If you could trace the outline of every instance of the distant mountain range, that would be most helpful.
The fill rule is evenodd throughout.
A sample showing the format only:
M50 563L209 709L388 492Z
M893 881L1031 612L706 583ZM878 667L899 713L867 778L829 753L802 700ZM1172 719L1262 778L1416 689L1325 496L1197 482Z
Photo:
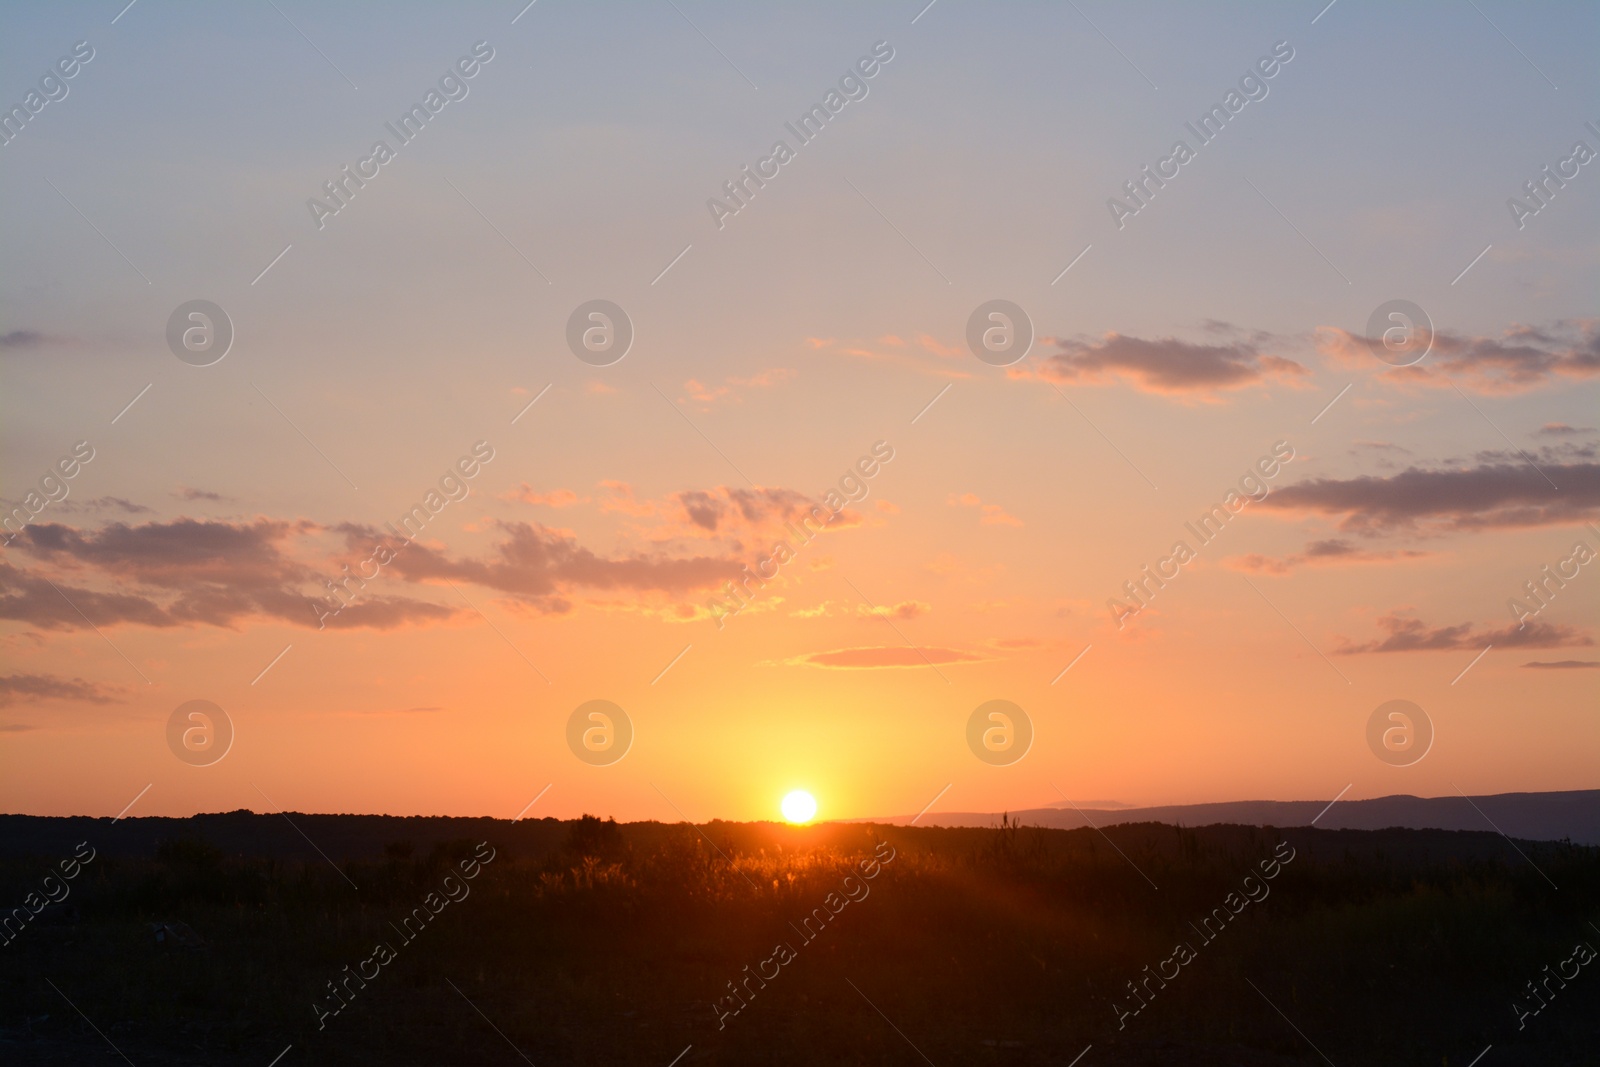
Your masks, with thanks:
M389 843L401 843L423 855L448 842L491 840L510 855L543 856L562 848L572 822L544 818L509 821L495 818L309 814L260 814L241 810L184 817L53 817L0 814L0 860L28 856L67 856L78 842L89 841L99 854L128 857L154 855L162 841L194 840L212 843L228 854L280 858L381 860ZM1096 807L1059 805L1009 812L1020 824L1069 829L1139 823L1159 823L1192 827L1222 824L1350 830L1391 829L1497 832L1522 841L1567 841L1592 846L1600 845L1600 790L1425 798L1403 795L1363 800L1249 801L1156 807L1110 807L1115 801L1095 801ZM984 827L999 824L1000 813L930 812L916 819L917 826ZM911 825L913 815L839 822Z
M1315 826L1325 829L1368 829L1401 828L1486 831L1495 829L1509 837L1530 840L1570 840L1575 843L1600 846L1600 790L1573 791L1422 798L1405 794L1363 800L1315 801L1244 801L1156 807L1093 808L1066 804L1009 812L1010 818L1023 824L1059 828L1154 822L1194 827L1221 823L1280 827ZM987 826L999 823L999 813L931 812L916 819L916 825L959 826ZM907 825L915 816L901 816L863 821Z

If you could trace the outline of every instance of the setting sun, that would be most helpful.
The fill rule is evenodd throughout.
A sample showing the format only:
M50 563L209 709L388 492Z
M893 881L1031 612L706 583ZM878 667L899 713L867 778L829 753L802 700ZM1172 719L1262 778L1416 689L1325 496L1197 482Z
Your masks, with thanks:
M809 792L802 790L795 790L786 795L781 802L781 810L786 820L797 824L809 822L815 815L817 810L817 801Z

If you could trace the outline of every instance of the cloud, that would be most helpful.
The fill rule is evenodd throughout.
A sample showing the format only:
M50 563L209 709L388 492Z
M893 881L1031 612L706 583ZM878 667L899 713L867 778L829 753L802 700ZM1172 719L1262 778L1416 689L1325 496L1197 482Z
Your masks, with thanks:
M33 576L0 560L0 618L25 622L46 630L66 630L131 623L155 627L171 627L178 624L161 605L143 596L115 593L102 593L79 587L55 585L47 579Z
M1429 355L1415 366L1386 370L1384 375L1406 383L1443 388L1455 381L1479 393L1498 394L1523 392L1561 380L1581 380L1600 376L1600 319L1563 320L1543 329L1516 324L1497 337L1469 336L1436 330ZM1319 352L1348 367L1383 370L1364 337L1334 327L1318 327L1315 344Z
M1285 486L1257 506L1284 511L1339 516L1341 530L1366 536L1424 526L1448 531L1550 526L1581 521L1600 513L1600 464L1586 463L1541 465L1542 474L1525 463L1496 462L1469 468L1430 470L1413 467L1390 477L1363 476L1349 479L1320 478Z
M1498 648L1551 648L1594 645L1593 638L1585 631L1569 625L1528 622L1520 627L1508 624L1504 629L1475 631L1471 623L1442 627L1429 627L1421 620L1391 613L1377 620L1378 627L1387 635L1383 638L1360 644L1347 643L1336 652L1342 654L1454 650L1480 650L1491 644Z
M1541 469L1549 465L1600 459L1600 439L1583 442L1572 440L1559 440L1553 444L1544 444L1531 451L1516 448L1496 450L1485 449L1476 451L1472 458L1480 464L1506 463L1511 464L1536 460Z
M710 387L695 379L685 380L683 387L687 395L687 399L703 406L708 405L721 398L730 394L732 390L730 386Z
M544 613L563 613L572 609L569 597L578 590L621 591L683 595L714 588L737 576L742 565L734 559L703 556L676 558L658 553L609 558L581 546L569 532L523 522L498 522L505 539L486 560L452 559L443 551L415 542L408 544L388 566L404 581L421 583L438 581L467 582L508 594ZM365 529L364 537L377 537L376 530Z
M929 334L918 334L917 341L922 348L936 355L947 358L965 358L968 354L966 349L943 344Z
M1595 433L1594 427L1576 427L1563 423L1546 423L1539 430L1535 431L1535 436L1562 437L1589 434Z
M534 490L528 482L524 481L518 486L496 495L498 499L512 501L538 506L545 506L558 509L573 506L579 503L588 503L590 498L581 498L572 490L561 488L554 489L546 493L540 493Z
M609 494L602 499L600 506L601 512L618 512L638 517L656 515L658 506L655 502L637 500L633 486L627 483L613 480L603 480L597 484Z
M944 378L963 379L972 377L968 371L961 369L968 354L966 349L945 345L930 335L920 334L917 338L917 347L937 358L931 360L914 353L902 338L892 334L879 338L876 344L884 347L871 347L874 342L850 341L841 345L838 339L809 337L804 340L814 350L826 349L843 356L884 362Z
M908 600L889 605L870 605L847 600L843 601L825 600L813 606L796 609L788 613L794 618L825 618L852 617L866 619L885 619L905 621L916 619L931 613L931 605L921 601Z
M391 630L410 625L442 622L463 613L459 610L416 599L363 592L358 600L345 606L337 615L322 618L311 608L316 622L323 622L328 629L362 629ZM298 624L298 616L285 620Z
M1414 456L1411 450L1392 442L1356 440L1352 442L1349 454L1364 468L1391 471L1401 469L1406 463L1415 462L1408 457Z
M0 334L0 350L16 350L36 348L57 340L35 330L19 329Z
M687 380L683 386L688 400L700 405L703 410L718 401L726 399L741 400L740 393L745 390L778 386L793 378L797 372L787 368L773 368L747 378L727 377L722 385L709 385L694 379Z
M1410 560L1429 556L1433 553L1416 550L1369 551L1360 549L1345 539L1328 539L1306 543L1303 552L1280 558L1275 558L1256 553L1225 559L1223 564L1231 569L1244 572L1278 575L1287 574L1299 566L1310 565L1362 564Z
M61 524L37 524L26 529L26 551L35 557L56 561L73 561L126 576L144 584L167 588L192 588L201 583L231 590L260 590L280 586L288 580L312 577L310 569L286 557L280 547L293 536L315 530L315 524L259 518L247 524L182 518L169 523L153 522L132 526L117 521L91 532Z
M1600 669L1600 661L1584 660L1563 660L1561 661L1531 661L1521 664L1523 668L1564 670L1569 669Z
M985 505L977 495L969 492L962 494L950 493L947 499L947 506L980 507L983 513L979 523L986 525L1003 525L1019 527L1024 525L1021 520L1005 511L1001 505L991 503Z
M803 618L833 617L850 614L851 605L844 602L825 600L813 606L804 608L797 608L789 613L792 617Z
M70 680L47 675L27 674L0 676L0 708L17 703L30 703L43 700L70 700L98 704L121 702L116 690L76 678ZM30 727L7 727L3 729L27 729Z
M1039 638L1029 637L1015 637L1013 638L992 638L983 642L989 647L1005 651L1019 651L1050 647L1050 642Z
M751 544L767 548L775 538L793 539L786 529L791 524L798 527L809 521L811 529L842 530L862 525L862 514L846 507L827 520L828 513L818 499L793 489L778 487L732 487L721 485L704 490L688 490L673 493L660 502L637 502L629 491L626 498L631 514L654 515L665 521L648 532L654 541L679 537L693 539L723 539L736 551Z
M682 594L710 588L737 576L745 564L754 563L754 553L768 553L779 540L797 548L791 526L814 534L861 527L865 519L849 507L830 515L812 496L787 487L718 486L672 492L656 499L641 499L632 484L602 480L598 503L601 512L625 515L624 533L649 547L631 554L604 558L578 546L570 532L537 525L498 523L513 539L500 550L520 553L520 567L537 569L535 558L551 564L550 582L513 577L504 560L493 561L478 573L495 576L488 585L558 610L568 609L558 600L581 589L633 591L654 594ZM509 498L561 507L575 501L569 489L539 495L525 485L506 494Z
M872 606L864 604L857 605L856 612L861 617L885 618L904 621L923 617L931 612L931 605L921 601L908 600L889 605Z
M499 542L478 555L458 555L436 543L409 541L366 524L321 525L307 520L256 519L236 522L182 518L171 522L109 523L96 529L57 523L30 524L13 540L13 560L0 560L0 618L25 622L47 632L129 624L168 629L206 625L231 628L250 618L272 619L303 627L391 629L448 620L466 611L449 596L443 604L409 594L407 587L468 582L503 594L540 613L567 613L581 594L599 608L694 616L686 601L737 578L755 549L769 549L780 538L793 541L783 524L810 516L811 500L793 489L725 487L676 493L657 501L638 501L629 486L611 482L601 508L658 520L642 550L600 553L583 546L572 532L529 522L487 522ZM525 483L510 496L564 507L576 500L568 489L537 495ZM846 510L825 527L831 530L861 524L861 515ZM322 538L331 533L343 543L330 554ZM375 549L383 544L395 555L379 564ZM327 613L336 596L347 602L337 614Z
M911 668L933 665L981 661L984 657L971 652L949 648L927 647L916 648L901 646L869 646L804 654L786 661L792 665L806 665L836 669Z
M66 499L56 506L59 511L68 513L114 511L126 514L153 514L155 509L120 497L102 496L89 500Z
M764 488L748 489L719 486L709 490L694 490L675 493L671 497L681 508L691 523L709 532L716 532L734 527L762 528L805 517L816 502L798 491L784 488Z
M1058 352L1043 359L1036 373L1023 366L1011 368L1012 377L1028 377L1035 374L1047 381L1100 383L1120 380L1141 391L1166 396L1213 397L1219 393L1280 381L1294 383L1310 373L1306 367L1290 359L1262 352L1259 340L1238 339L1219 344L1197 344L1173 338L1144 339L1110 332L1097 340L1057 339Z
M110 524L94 532L54 523L29 526L18 541L19 548L33 558L84 579L94 573L117 588L108 591L51 579L0 561L0 618L20 620L50 631L131 624L163 628L208 625L230 628L245 618L265 617L301 626L317 626L318 614L303 587L312 586L323 596L322 573L284 554L292 538L319 530L313 523L258 519L246 524L185 519L168 523ZM327 622L330 627L390 629L411 622L438 621L455 615L456 609L394 596L367 595Z
M227 502L232 502L234 498L212 491L197 489L181 485L178 491L173 495L185 501L202 501L222 503Z

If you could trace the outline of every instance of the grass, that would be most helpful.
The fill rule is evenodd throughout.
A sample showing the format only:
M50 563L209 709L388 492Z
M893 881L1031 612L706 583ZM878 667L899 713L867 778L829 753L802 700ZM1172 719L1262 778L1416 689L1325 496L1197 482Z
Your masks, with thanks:
M167 820L156 848L126 855L110 842L79 876L67 902L50 907L0 953L0 1062L121 1063L110 1043L135 1064L266 1064L291 1044L282 1064L670 1064L742 1064L1063 1064L1092 1044L1081 1064L1466 1064L1492 1043L1483 1065L1593 1063L1600 1054L1600 965L1584 969L1520 1032L1510 1004L1527 982L1568 956L1580 939L1600 947L1600 849L1521 842L1530 864L1495 834L1139 825L1093 830L907 828L863 825L684 824L473 820L474 839L442 838L466 820L390 820L370 827L360 848L331 816L295 816L313 840L345 840L343 876L321 859L239 853L182 820ZM409 943L394 928L487 839L497 854ZM1209 944L1191 926L1225 902L1282 840L1295 855ZM396 955L320 1029L314 1003L383 941ZM716 1002L782 943L795 957L720 1025ZM1120 1029L1118 1009L1135 1004L1124 983L1143 980L1184 941L1195 956ZM2 899L21 901L58 855L0 859ZM796 927L845 884L868 888L807 942ZM206 940L203 949L156 945L150 922L185 921ZM877 847L895 851L871 881L844 882ZM398 826L418 831L405 838L374 839Z

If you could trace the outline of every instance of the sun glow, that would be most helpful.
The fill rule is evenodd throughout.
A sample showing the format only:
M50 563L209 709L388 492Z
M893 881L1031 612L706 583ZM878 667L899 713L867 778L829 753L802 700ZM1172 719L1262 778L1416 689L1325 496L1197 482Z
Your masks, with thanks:
M795 790L786 795L781 802L781 810L786 820L797 824L809 822L815 815L817 810L817 802L810 792L802 790Z

